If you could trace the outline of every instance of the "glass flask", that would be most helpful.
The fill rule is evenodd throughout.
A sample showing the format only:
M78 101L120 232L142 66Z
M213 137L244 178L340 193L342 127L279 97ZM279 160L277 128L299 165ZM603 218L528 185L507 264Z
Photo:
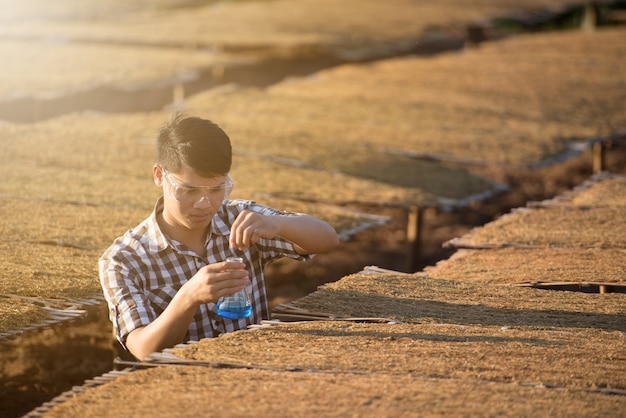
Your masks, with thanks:
M246 318L252 314L252 305L250 297L246 287L245 287L234 294L220 298L217 303L216 308L216 312L221 316L230 319L237 319ZM230 257L225 260L228 261L234 261L245 262L241 257Z

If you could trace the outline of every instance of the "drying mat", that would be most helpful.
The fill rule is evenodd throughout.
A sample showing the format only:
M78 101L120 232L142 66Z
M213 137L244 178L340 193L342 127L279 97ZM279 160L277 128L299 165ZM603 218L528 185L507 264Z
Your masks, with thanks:
M18 294L24 296L51 298L65 298L76 299L89 298L93 295L101 292L98 276L97 264L100 253L94 251L56 245L49 245L38 243L0 241L0 251L4 257L0 260L0 294Z
M0 185L0 195L4 198L8 198L29 200L33 202L42 201L54 202L86 206L101 206L108 210L135 210L139 209L148 214L159 195L159 189L155 186L147 172L143 177L134 177L121 174L113 175L109 173L75 169L70 167L33 166L37 163L27 163L21 162L15 164L9 163L0 165L0 174L8 180Z
M196 95L187 102L190 112L215 115L216 120L220 120L232 137L235 150L239 155L254 156L279 162L341 173L379 183L374 190L386 185L418 189L437 196L458 200L493 190L491 182L460 169L449 167L438 162L416 159L400 153L386 152L382 146L395 144L392 138L399 136L406 139L407 132L399 127L415 119L418 115L405 115L396 121L389 120L396 106L393 102L372 102L355 99L344 99L329 101L322 98L282 96L263 90L249 88L233 90L218 90ZM385 120L375 121L384 114ZM386 142L376 144L375 140Z
M0 241L0 251L3 256L0 262L0 339L11 338L22 333L42 329L61 322L81 318L86 315L85 307L101 303L102 299L97 270L97 263L99 252L63 245L57 242ZM37 221L33 217L27 226L31 226Z
M524 287L514 287L455 280L434 279L422 273L412 275L394 272L382 272L369 268L362 272L344 277L338 281L321 286L316 292L291 302L274 308L274 318L283 320L350 318L381 318L410 323L439 323L506 327L517 326L559 329L563 328L597 329L626 332L626 295L617 293L603 294L587 294L579 292L555 292Z
M0 131L7 136L6 161L0 165L0 173L7 181L0 183L0 194L25 198L41 199L118 208L143 209L148 213L159 194L151 179L151 168L154 161L154 137L159 126L168 119L168 114L162 113L131 116L88 115L82 120L75 117L65 116L23 127L12 125L0 126ZM312 167L297 161L286 162L271 155L251 157L244 148L245 142L236 129L241 125L250 126L251 121L243 119L232 127L218 115L189 109L189 113L208 114L227 130L232 138L235 151L232 173L235 181L232 197L247 199L260 193L318 199L335 202L372 202L380 204L396 204L434 206L439 204L434 195L422 189L367 179ZM453 179L443 183L442 191L450 186L449 181L459 180L462 191L461 197L466 198L471 187L466 173L456 170L446 170L455 173ZM120 137L119 132L111 132L110 127L119 125L119 129L128 128L128 136ZM481 187L475 192L484 192L483 186L490 188L491 183L475 178ZM280 148L289 148L293 138L288 138L290 142L282 143ZM258 139L263 133L257 130L254 138ZM40 153L32 154L31 149L41 149ZM27 144L22 144L21 137L26 137ZM272 141L279 141L276 137L268 136Z
M91 299L76 300L60 299L48 299L6 294L0 294L0 341L14 338L22 334L47 328L62 322L71 321L83 318L87 315L86 307L100 304L102 297L96 296Z
M292 199L314 201L332 204L339 204L356 203L391 206L409 206L413 205L428 206L436 206L440 204L434 195L416 187L405 187L366 179L332 171L322 170L287 165L271 160L239 155L235 155L233 159L233 167L232 171L235 182L235 187L232 194L233 198L248 198L258 193Z
M620 284L626 287L626 249L563 249L559 248L537 249L503 248L505 249L458 250L450 258L439 262L433 267L427 267L423 270L433 278L500 284L544 283L555 282L577 283L581 285L595 283Z
M467 326L449 324L376 324L333 321L313 321L264 327L247 332L231 333L216 339L207 339L166 351L182 359L179 364L202 363L266 368L276 370L326 371L404 375L408 373L421 376L494 381L504 383L538 384L582 389L599 387L626 388L626 376L619 372L626 367L626 360L619 356L626 347L626 336L623 332L565 328L558 330L545 330L529 327ZM176 359L156 354L150 357L157 363L161 361L176 364ZM599 362L589 361L590 352L602 352Z
M81 192L94 194L103 187L102 182L113 182L119 185L117 194L128 197L127 189L142 181L145 189L156 188L152 181L152 167L156 158L156 136L159 129L169 118L170 111L144 113L102 113L90 112L72 113L28 124L18 124L6 123L0 124L0 136L3 148L3 152L1 156L2 166L9 166L13 170L22 166L33 169L44 169L53 174L55 169L60 173L52 178L62 175L66 171L73 174L73 178L68 178L62 186L66 189L70 189L83 186L91 186L91 191L86 187ZM94 183L89 185L90 178L98 174L102 176ZM46 178L33 177L41 183ZM37 185L21 184L22 187L33 187ZM58 186L54 189L60 192L64 189ZM9 183L2 187L11 187ZM142 190L133 190L136 194Z
M582 184L571 190L565 192L555 198L539 202L532 202L528 206L537 207L570 207L593 208L603 207L626 208L626 176L607 172L603 172L593 176Z
M34 200L26 198L0 196L0 211L12 214L2 219L0 226L0 235L3 241L22 241L91 251L96 255L95 262L102 251L110 245L116 237L123 234L130 227L135 225L149 215L151 209L128 209L72 203L63 201L47 200ZM37 253L31 252L32 262L28 264L37 263Z
M411 375L289 372L252 369L226 369L202 367L175 366L154 368L104 377L102 385L94 387L78 388L35 410L25 417L118 417L122 416L179 417L221 416L236 417L410 417L473 416L480 417L505 416L515 417L542 414L553 416L581 416L614 417L616 412L626 408L626 396L608 396L600 392L569 389L552 390L545 387L495 383L482 380L461 380L442 377L434 378ZM424 357L418 361L429 361Z
M152 186L148 181L135 183L131 188L127 181L116 181L103 179L101 188L90 187L86 190L66 188L58 193L52 192L58 199L52 199L45 197L26 197L14 195L0 195L0 208L17 215L5 219L0 229L5 231L5 237L11 236L15 239L56 242L60 245L65 245L103 250L117 237L146 218L150 213L158 196L155 190L150 189L125 200L122 195L131 191ZM282 209L305 213L318 217L333 226L343 238L347 239L362 230L382 225L388 222L390 218L311 201L299 201L253 192L263 188L257 181L242 191L232 194L247 199L256 199L259 203ZM41 185L22 187L21 192L36 196L46 196L52 190ZM13 184L25 182L29 184L38 183L17 175ZM58 177L50 183L62 185L66 183L58 183L60 169L46 174ZM291 169L283 170L284 174L277 176L288 182ZM124 185L130 187L120 194L115 191L124 189ZM316 186L311 182L310 187L322 188L322 184ZM29 222L25 225L25 218L29 218ZM34 174L29 170L27 176Z
M142 197L145 209L135 209L47 199L43 198L39 199L13 196L0 196L0 208L16 215L4 220L0 228L5 239L24 240L31 242L95 250L101 253L115 238L147 217L156 198L155 195ZM251 192L246 198L258 197L257 202L279 209L305 213L318 217L333 226L344 240L365 229L383 225L388 222L390 218L320 203L281 198ZM109 180L107 184L113 188L121 188ZM137 205L140 199L135 196ZM240 192L241 197L247 196ZM72 193L81 193L76 190Z
M22 332L16 330L27 330L31 327L36 328L31 324L38 324L49 318L47 313L39 307L28 302L28 301L19 299L0 297L0 341L4 339L11 338Z
M489 248L512 247L551 247L574 248L626 248L626 207L622 208L599 208L589 209L539 208L535 209L519 208L484 226L475 228L463 237L453 239L443 244L448 248Z
M433 59L405 58L384 60L370 65L343 65L319 73L314 77L286 80L267 89L273 101L288 100L293 104L298 99L307 118L318 118L321 127L329 120L310 110L309 104L316 98L318 106L324 104L334 116L331 125L358 119L357 110L369 108L368 125L352 123L370 134L356 130L345 134L348 138L359 135L367 142L414 152L416 156L473 163L533 166L543 161L558 161L561 154L568 155L575 139L604 137L625 126L626 118L622 105L626 94L624 87L626 65L623 59L626 47L620 40L626 35L623 28L605 28L595 31L564 31L512 37L498 42L488 42L475 49L467 49L461 54L442 54ZM586 61L594 63L594 71L590 72L578 63Z

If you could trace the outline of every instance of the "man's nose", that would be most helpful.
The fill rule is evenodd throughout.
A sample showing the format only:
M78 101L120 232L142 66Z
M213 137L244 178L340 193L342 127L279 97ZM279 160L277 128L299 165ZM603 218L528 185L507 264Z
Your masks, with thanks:
M199 199L199 200L195 202L194 207L198 208L202 208L211 207L211 200L209 196L204 196Z

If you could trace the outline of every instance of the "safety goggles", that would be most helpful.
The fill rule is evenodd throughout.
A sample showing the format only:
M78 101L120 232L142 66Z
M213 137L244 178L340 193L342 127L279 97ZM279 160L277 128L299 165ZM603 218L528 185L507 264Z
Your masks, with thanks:
M222 200L229 195L234 185L234 182L229 172L224 183L214 186L195 186L183 185L181 181L177 179L171 174L164 169L162 169L163 175L169 185L168 189L171 197L182 203L196 203L205 198L212 200L218 199Z

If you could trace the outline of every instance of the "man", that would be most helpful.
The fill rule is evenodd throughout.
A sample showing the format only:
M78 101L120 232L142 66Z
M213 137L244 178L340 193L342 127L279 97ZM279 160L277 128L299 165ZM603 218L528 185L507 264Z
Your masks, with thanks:
M164 191L151 215L140 224L115 240L99 260L100 281L109 307L109 315L120 343L138 359L143 359L151 353L188 341L217 336L222 333L243 329L248 325L270 317L263 271L268 262L284 256L305 261L314 254L329 251L337 245L339 239L334 229L324 222L308 215L283 212L245 200L225 200L234 184L230 174L232 155L230 139L224 131L209 120L177 114L159 133L157 144L157 162L153 167L153 182ZM220 298L238 292L246 286L252 300L252 314L246 319L229 319L216 314L215 304ZM230 256L241 257L244 261L224 261Z

